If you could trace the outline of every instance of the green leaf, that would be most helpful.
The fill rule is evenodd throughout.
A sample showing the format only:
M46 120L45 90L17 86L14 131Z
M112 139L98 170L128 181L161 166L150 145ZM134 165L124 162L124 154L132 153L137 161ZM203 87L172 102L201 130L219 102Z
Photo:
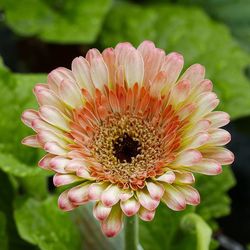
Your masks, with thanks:
M4 154L0 153L0 169L4 171L4 172L12 175L18 177L34 176L40 174L41 174L42 170L37 167L38 168L34 168L30 166L28 166L22 163L9 154Z
M140 228L139 226L140 234L140 242L144 250L152 250L150 249L159 250L193 250L193 245L197 244L196 243L196 239L194 234L188 232L184 232L181 226L181 221L183 217L187 214L194 211L194 207L189 207L185 210L181 212L172 211L163 204L161 204L156 211L156 215L153 221L147 222L140 221Z
M224 167L222 174L215 176L208 176L200 175L196 177L196 186L200 193L201 197L201 203L196 208L196 212L200 215L207 221L227 215L230 213L230 206L231 202L226 192L235 185L235 179L231 170L229 167Z
M39 246L40 249L45 250L69 250L67 249L76 250L80 250L81 240L79 232L76 227L71 220L69 213L66 213L59 210L57 206L57 202L55 198L51 197L43 201L38 201L33 199L29 199L21 202L17 202L17 207L14 213L18 231L22 238L32 244Z
M121 41L129 41L136 45L146 39L153 40L157 46L162 48L167 51L177 51L184 55L186 67L194 63L200 63L204 65L207 71L206 76L212 80L214 84L215 90L221 101L219 108L227 112L234 118L250 115L250 83L244 74L244 70L250 61L249 56L242 51L238 44L234 41L226 27L220 24L214 22L203 12L196 8L186 8L178 6L166 5L162 5L147 7L141 7L136 5L123 3L115 5L107 19L104 26L100 41L102 42L103 47L112 46Z
M6 219L4 213L3 214L0 210L0 245L2 250L7 250L8 248L8 236L6 230Z
M229 26L232 32L244 48L250 51L250 32L249 28L250 22L250 4L249 0L242 0L238 1L232 0L209 0L205 1L197 0L179 0L178 2L182 4L188 4L188 5L192 4L200 6L204 8L207 12L209 14L215 19L223 22Z
M194 231L194 234L195 232L197 238L197 242L196 249L199 250L209 250L210 240L211 242L212 231L211 229L201 217L193 213L191 213L184 216L183 217L181 223L182 228L187 231Z
M11 0L2 0L2 7L5 12L7 25L18 34L25 36L36 36L45 41L59 43L90 43L94 42L102 26L103 20L111 4L112 0L74 0L70 1L64 0L25 0L21 1Z
M15 195L15 191L12 186L10 181L9 176L0 170L0 210L4 215L6 219L6 230L9 240L5 243L3 244L7 244L7 249L14 250L18 250L22 249L29 250L34 250L35 248L20 238L18 234L13 216L13 202ZM0 238L0 245L2 248L1 240ZM3 230L0 230L0 235L2 231Z

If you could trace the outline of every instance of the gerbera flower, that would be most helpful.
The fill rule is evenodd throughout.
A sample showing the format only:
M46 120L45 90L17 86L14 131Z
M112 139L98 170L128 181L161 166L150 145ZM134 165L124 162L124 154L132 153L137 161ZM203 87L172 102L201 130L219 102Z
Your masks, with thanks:
M170 208L177 211L185 209L186 205L197 205L200 201L199 192L191 185L196 181L192 172L210 175L215 175L222 172L221 164L229 164L233 162L234 155L222 146L230 142L230 133L220 128L230 121L227 113L214 110L220 101L212 90L211 80L204 79L205 71L203 66L195 64L190 67L180 76L183 66L183 56L174 52L167 55L150 41L144 41L137 49L128 43L120 43L114 48L107 48L101 53L96 49L90 49L85 57L75 58L72 63L72 69L58 68L49 73L47 84L37 84L33 90L40 106L39 111L27 110L22 115L23 122L34 130L36 134L25 138L22 143L29 146L43 148L48 154L40 160L39 166L55 172L54 181L55 186L72 185L60 195L58 203L62 210L68 211L91 201L95 202L93 213L96 219L100 221L103 232L110 237L117 235L122 227L123 217L138 214L142 220L149 221L153 219L160 200Z

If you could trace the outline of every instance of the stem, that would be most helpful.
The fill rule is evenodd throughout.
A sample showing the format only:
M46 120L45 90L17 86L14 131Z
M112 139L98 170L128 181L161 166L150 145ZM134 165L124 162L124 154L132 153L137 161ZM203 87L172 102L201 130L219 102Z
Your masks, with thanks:
M126 217L125 222L125 245L124 250L138 250L139 242L138 230L139 228L138 222L138 218L136 215L132 217Z

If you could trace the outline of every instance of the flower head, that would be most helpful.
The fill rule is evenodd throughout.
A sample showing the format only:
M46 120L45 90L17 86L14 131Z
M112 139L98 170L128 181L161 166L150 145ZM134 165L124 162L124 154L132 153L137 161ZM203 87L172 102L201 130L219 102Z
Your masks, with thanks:
M120 43L114 48L105 49L102 53L95 49L89 50L85 58L81 57L75 58L72 63L72 69L58 68L49 73L47 84L37 84L33 90L40 106L39 111L27 110L22 115L23 122L34 130L36 134L25 138L22 143L29 146L43 148L48 154L40 160L39 166L55 172L54 181L55 186L75 184L60 195L58 203L62 210L68 211L91 201L95 202L93 214L100 221L103 232L110 237L115 236L122 227L123 216L131 216L138 214L142 220L149 221L153 219L157 207L162 200L169 208L177 211L185 209L186 205L197 205L200 201L199 192L191 186L195 181L193 172L209 175L216 175L222 171L221 164L231 164L234 157L230 151L222 147L230 141L230 133L220 128L230 121L227 113L214 110L220 101L212 90L211 80L204 79L205 71L204 67L198 64L192 65L180 76L183 65L183 56L175 52L165 55L164 51L155 47L151 41L144 41L137 49L128 43Z

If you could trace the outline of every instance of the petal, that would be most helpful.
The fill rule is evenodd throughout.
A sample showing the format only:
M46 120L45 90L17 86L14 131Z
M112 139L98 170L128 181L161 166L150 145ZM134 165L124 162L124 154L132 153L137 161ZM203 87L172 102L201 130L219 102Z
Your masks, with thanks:
M62 80L67 79L74 81L74 79L73 75L71 71L63 67L59 67L51 72L48 76L48 82L49 88L55 92L56 93L58 93L59 86Z
M195 182L195 178L193 174L189 172L179 171L175 171L175 177L176 175L175 183L186 184L191 184Z
M144 189L145 190L137 190L136 193L139 201L142 206L151 211L155 210L158 206L160 201L158 200L154 200L150 195L148 191Z
M74 59L72 63L72 71L77 82L80 88L86 88L90 93L94 93L94 86L91 78L90 71L90 66L88 62L85 58L81 57L78 57Z
M198 64L193 64L195 65L191 65L184 73L181 78L181 80L186 80L190 81L192 88L193 88L197 87L200 82L204 80L205 73L205 69L202 65Z
M185 209L186 205L185 197L184 196L181 192L171 185L167 184L164 184L165 191L163 197L162 196L162 201L171 209L175 211L180 211L184 209Z
M224 126L228 124L230 120L230 118L228 114L228 113L220 111L215 111L213 112L212 112L206 116L206 120L207 118L211 123L211 128L218 128Z
M127 55L124 66L125 68L125 76L127 83L128 86L131 87L136 83L138 83L140 87L143 81L144 73L144 66L142 57L139 51L135 50L131 50Z
M231 164L234 160L234 154L229 150L225 148L221 147L208 147L201 150L202 155L206 158L210 158L215 160L219 162L220 164L224 165Z
M121 192L119 197L121 201L125 201L131 198L134 194L134 192L130 190L122 190L122 192Z
M49 142L45 143L43 147L45 151L47 151L49 153L56 155L65 155L69 152L66 149L61 146L56 142Z
M27 110L25 110L22 115L21 118L21 119L25 125L30 126L28 127L32 127L31 123L32 123L33 120L37 119L41 118L40 117L37 111L29 109Z
M54 107L45 105L45 106L40 107L39 113L43 120L44 120L50 124L56 126L56 127L65 131L70 131L69 123L69 119L62 113L57 109Z
M143 207L140 207L139 211L139 215L140 219L142 219L144 221L152 221L155 215L155 210L151 211L148 210Z
M155 179L158 181L160 181L165 182L170 184L174 182L175 178L175 175L173 171L167 171L167 172L160 176Z
M151 197L156 200L160 200L163 195L164 191L164 190L163 186L159 183L155 184L157 183L151 182L147 182L146 185L148 190Z
M104 85L108 85L109 81L109 75L108 71L107 66L104 61L102 57L97 57L99 58L93 58L90 68L91 77L95 87L103 91Z
M108 207L110 207L114 205L119 201L121 192L120 188L118 186L110 184L112 185L108 186L102 194L101 196L101 200L104 205Z
M41 145L37 139L37 135L33 135L25 137L22 141L22 145L23 143L24 145L37 148L41 148Z
M88 193L89 183L84 183L82 184L77 186L73 188L71 188L68 194L69 200L75 204L82 204L86 203L89 199L88 197Z
M214 131L210 133L210 138L207 143L207 144L211 144L215 146L222 146L230 142L231 138L231 136L229 132L223 129L218 129L214 130Z
M51 131L49 130L42 130L38 132L37 138L38 140L41 144L42 145L46 144L48 142L55 142L62 147L65 147L69 144L61 137L60 137Z
M191 138L189 138L186 142L182 143L185 145L183 147L186 149L195 149L200 147L209 141L210 137L209 133L203 132L201 132L195 135Z
M70 211L76 208L77 206L72 204L69 199L68 196L68 194L69 190L67 190L62 193L60 195L58 199L58 206L61 210L66 211Z
M222 168L220 164L217 161L210 159L203 158L202 161L195 165L187 167L186 170L207 175L216 175L221 173L222 172Z
M80 88L73 82L68 80L64 80L60 83L59 88L59 94L62 100L68 105L72 108L79 108L83 106L83 102L81 93Z
M47 105L53 106L57 108L61 111L64 112L65 107L64 107L62 103L59 99L54 93L54 92L49 89L40 88L40 86L36 86L34 89L34 92L37 98L37 100L40 105L40 106Z
M144 63L144 84L148 84L152 80L154 84L153 78L154 79L158 71L159 73L160 69L160 68L164 60L165 54L165 52L163 50L156 48L153 42L149 41L143 41L139 46L137 50L141 53Z
M197 163L201 161L202 157L201 153L199 151L190 149L192 150L187 150L182 152L177 156L175 160L172 164L174 165L172 166L192 166L192 165Z
M78 168L76 172L76 175L84 179L91 180L95 179L92 177L91 176L88 170L87 171L85 167L80 167L82 168Z
M64 157L58 156L50 160L49 164L50 168L51 169L56 172L64 174L64 173L68 173L69 172L65 170L65 168L70 161L70 160Z
M140 204L135 198L131 198L125 201L121 201L120 205L122 210L126 216L132 216L136 214L139 210L140 206Z
M184 60L182 55L178 53L174 52L172 52L166 56L163 64L161 68L161 70L166 72L168 76L168 83L166 87L166 90L170 89L170 88L174 82L175 83L179 76L184 64Z
M55 174L53 178L53 182L56 187L57 187L69 184L82 180L82 179L74 175L70 174Z
M114 86L115 80L115 52L113 48L109 48L105 49L102 53L103 59L105 63L107 66L109 74L109 80L112 86L113 84Z
M164 87L166 83L168 78L167 78L168 76L166 72L162 71L160 71L151 82L150 91L153 96L158 97L161 95L161 92Z
M122 212L120 208L121 207L115 206L117 207L113 207L108 217L108 218L103 221L102 220L101 226L102 232L108 237L115 237L120 231L122 227Z
M89 191L88 189L89 195L89 200L99 200L101 199L101 195L103 191L107 188L108 184L106 183L92 183L89 187Z
M102 204L101 202L97 202L94 207L93 210L93 214L96 219L100 221L103 221L107 219L110 213L112 208L111 207L107 207Z
M193 205L195 206L199 204L200 202L200 197L199 193L196 189L191 186L187 185L175 185L175 189L176 187L184 196L187 204Z
M187 80L182 80L177 85L176 84L172 90L171 97L171 98L174 104L177 105L182 102L186 100L190 93L191 87L191 83Z
M216 94L212 92L205 92L198 96L198 97L195 101L197 109L196 110L193 115L192 120L195 120L205 116L217 107L219 103L219 99L218 99Z
M49 170L50 170L50 162L55 156L51 154L47 154L38 162L38 166L44 169Z

